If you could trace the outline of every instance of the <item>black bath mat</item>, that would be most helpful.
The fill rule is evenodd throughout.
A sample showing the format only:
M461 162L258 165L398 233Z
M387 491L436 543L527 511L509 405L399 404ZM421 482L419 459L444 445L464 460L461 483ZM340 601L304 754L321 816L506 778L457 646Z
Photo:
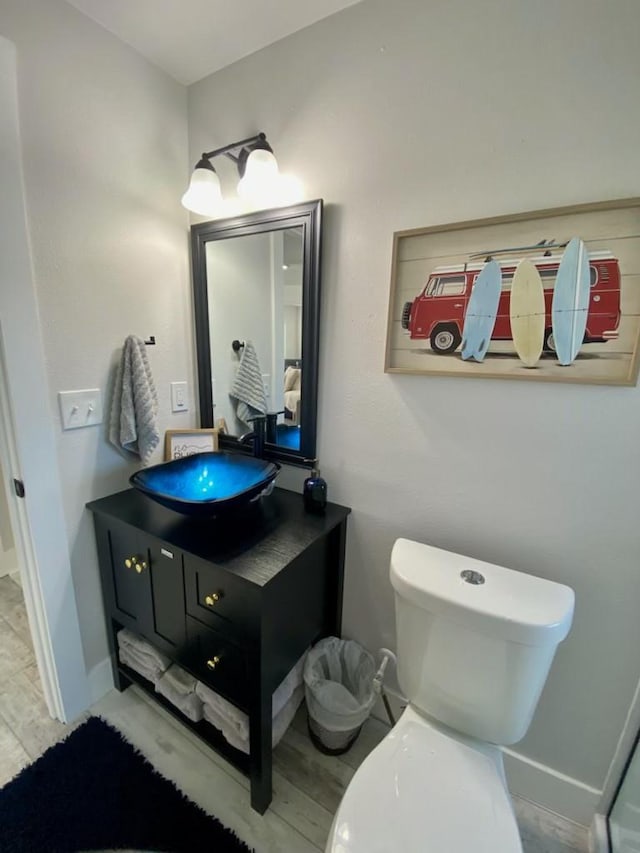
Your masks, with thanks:
M174 853L197 853L201 851L221 853L246 853L250 849L215 818L209 816L156 771L117 731L98 718L92 717L64 741L53 746L41 757L0 790L0 853L73 853L84 851L128 849Z

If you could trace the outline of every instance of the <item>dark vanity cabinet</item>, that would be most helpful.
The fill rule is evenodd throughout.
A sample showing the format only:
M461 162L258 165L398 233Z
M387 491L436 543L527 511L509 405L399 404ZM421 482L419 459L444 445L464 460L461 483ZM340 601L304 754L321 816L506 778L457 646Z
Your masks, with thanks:
M347 508L329 503L324 516L308 515L304 510L302 496L279 488L241 516L218 519L194 519L174 513L130 489L88 504L94 518L111 656L116 686L122 690L134 681L251 778L251 806L263 814L271 800L271 755L272 693L308 647L324 636L340 634ZM196 677L250 716L250 756L231 747L217 730L205 722L192 723L153 690L152 685L118 661L116 633L123 626L139 634Z

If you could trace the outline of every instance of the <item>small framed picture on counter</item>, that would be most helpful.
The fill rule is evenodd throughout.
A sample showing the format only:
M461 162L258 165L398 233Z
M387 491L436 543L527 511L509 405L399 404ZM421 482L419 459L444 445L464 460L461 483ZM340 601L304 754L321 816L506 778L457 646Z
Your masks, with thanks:
M195 429L167 430L165 434L165 460L169 461L204 452L218 451L218 429L214 428L208 429Z

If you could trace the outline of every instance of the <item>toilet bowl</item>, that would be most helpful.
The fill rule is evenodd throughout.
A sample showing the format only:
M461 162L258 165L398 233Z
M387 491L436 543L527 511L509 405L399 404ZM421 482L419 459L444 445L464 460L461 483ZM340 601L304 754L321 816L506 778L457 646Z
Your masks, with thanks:
M521 853L522 848L504 773L501 746L518 741L527 730L558 644L569 632L574 608L574 592L566 586L406 540L397 540L391 557L391 581L395 591L399 684L410 702L398 722L355 773L335 815L325 853Z
M522 850L517 827L503 772L502 755L498 748L458 736L427 720L409 706L391 732L365 760L352 779L334 819L327 850L336 853L447 853L518 853Z

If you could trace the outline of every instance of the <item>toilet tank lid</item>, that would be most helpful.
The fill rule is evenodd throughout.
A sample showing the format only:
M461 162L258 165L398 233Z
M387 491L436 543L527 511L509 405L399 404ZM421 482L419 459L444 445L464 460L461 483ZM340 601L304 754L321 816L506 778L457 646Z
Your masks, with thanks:
M399 595L433 613L438 613L491 636L532 646L556 645L567 636L572 622L575 595L570 587L548 580L406 539L397 539L392 550L390 572L392 585Z

